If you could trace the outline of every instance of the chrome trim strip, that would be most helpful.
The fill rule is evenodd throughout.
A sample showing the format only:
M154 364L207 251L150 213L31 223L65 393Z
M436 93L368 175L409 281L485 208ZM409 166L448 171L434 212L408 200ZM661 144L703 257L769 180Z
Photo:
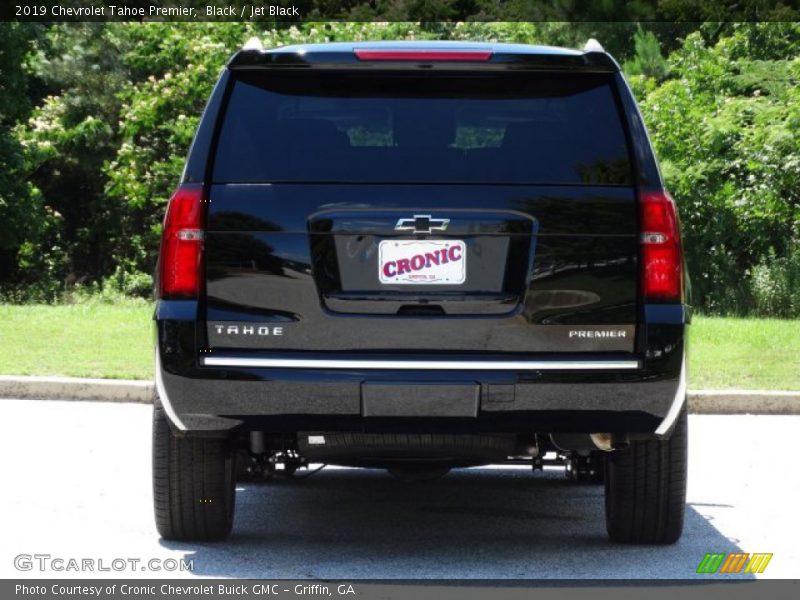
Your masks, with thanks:
M155 353L155 379L156 389L163 407L169 419L177 429L184 431L188 430L186 426L177 414L170 403L168 396L164 387L161 372L160 356L157 347Z
M639 360L596 360L516 361L422 360L374 359L303 359L281 358L258 358L215 356L208 356L201 359L203 366L255 367L272 368L366 369L410 370L595 370L618 369L630 370L639 368Z
M685 353L682 359L681 372L679 378L679 385L672 403L668 412L655 432L656 435L663 436L671 429L677 418L686 400L687 381L686 374L686 360Z

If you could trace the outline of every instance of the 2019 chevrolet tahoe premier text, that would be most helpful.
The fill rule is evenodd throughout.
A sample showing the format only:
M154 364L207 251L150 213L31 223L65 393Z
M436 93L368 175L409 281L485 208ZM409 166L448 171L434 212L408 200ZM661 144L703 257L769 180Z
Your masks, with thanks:
M593 40L584 51L522 45L442 42L336 43L265 50L251 43L229 60L204 111L180 184L167 208L157 278L157 395L154 412L154 494L157 528L164 538L183 540L222 539L232 529L237 475L289 472L310 462L384 468L404 479L424 479L445 473L449 468L498 463L566 465L570 477L605 484L607 532L613 541L672 544L682 533L685 498L687 439L684 356L690 311L676 205L666 192L641 117L616 62Z

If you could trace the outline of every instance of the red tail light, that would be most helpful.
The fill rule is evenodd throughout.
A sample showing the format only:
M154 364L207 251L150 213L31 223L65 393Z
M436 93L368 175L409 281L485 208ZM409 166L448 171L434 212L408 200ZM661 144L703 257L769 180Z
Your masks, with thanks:
M675 202L669 194L663 191L643 192L640 199L641 247L642 267L642 287L645 300L660 302L681 301L683 280L682 254L679 225Z
M403 61L426 62L442 61L459 62L475 62L488 61L492 55L491 51L466 50L454 51L428 50L381 50L355 49L354 53L359 60L380 61Z
M160 298L179 298L196 297L200 290L202 256L204 233L203 189L201 185L181 185L169 201L163 230L160 263Z

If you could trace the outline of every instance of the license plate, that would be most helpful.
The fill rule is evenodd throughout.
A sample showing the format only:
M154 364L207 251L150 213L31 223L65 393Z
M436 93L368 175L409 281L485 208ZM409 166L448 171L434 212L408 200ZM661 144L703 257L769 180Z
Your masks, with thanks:
M466 279L466 243L460 240L384 240L379 243L379 281L383 284L414 285L462 285Z

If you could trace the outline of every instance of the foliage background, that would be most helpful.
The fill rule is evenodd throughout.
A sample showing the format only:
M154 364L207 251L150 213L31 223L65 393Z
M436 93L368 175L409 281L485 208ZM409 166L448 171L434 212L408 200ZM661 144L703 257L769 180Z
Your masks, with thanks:
M243 23L86 23L56 24L0 23L0 300L58 302L88 292L148 296L164 206L179 177L189 144L206 100L224 62L249 36L258 35L266 46L305 42L378 39L459 39L581 46L588 37L597 37L622 64L640 105L669 187L680 208L696 306L709 313L800 317L800 22L739 23L531 23L431 22L327 22L286 25ZM431 18L452 18L436 13L433 1Z

